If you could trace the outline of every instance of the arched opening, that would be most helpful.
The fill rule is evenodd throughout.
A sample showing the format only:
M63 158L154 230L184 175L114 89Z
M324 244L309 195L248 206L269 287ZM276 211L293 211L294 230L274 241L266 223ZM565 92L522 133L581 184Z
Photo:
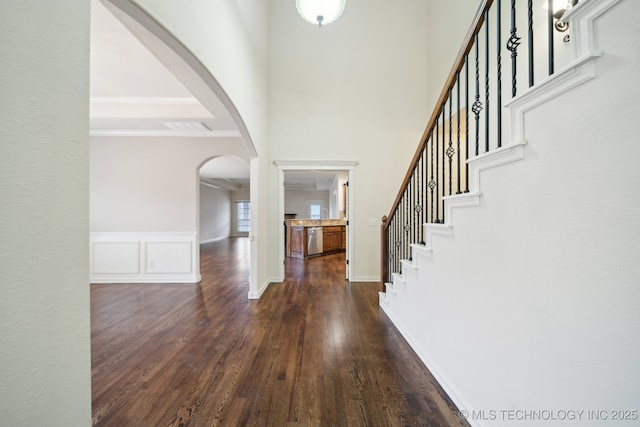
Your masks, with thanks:
M211 117L228 125L219 130L212 126L205 120L200 120L203 129L180 129L186 124L191 125L193 121L180 121L180 118L164 124L181 138L197 137L190 140L191 151L188 156L194 161L198 162L202 159L241 159L243 173L250 174L248 166L252 158L258 158L253 142L243 121L233 103L208 69L181 43L170 33L143 10L132 2L124 0L101 0L102 4L167 68L194 97L194 105L187 105L192 110L207 111ZM199 227L200 211L199 197L201 181L198 175L195 187L195 196L189 200L189 209L193 209L188 227L196 233ZM132 138L139 137L151 141L148 137L171 138L167 130L147 130L133 129L121 134ZM138 245L140 252L138 269L144 272L159 268L157 259L150 259L144 251L148 244L141 241ZM125 107L138 117L145 116L140 111L147 107L144 99L139 98ZM198 259L197 247L202 237L196 234L195 243L192 253ZM115 108L103 101L100 112ZM115 136L117 132L103 134L93 132L95 136ZM232 175L216 179L226 180L235 179ZM197 167L198 172L207 160L203 160ZM196 112L194 117L204 117L201 112ZM255 257L256 252L252 247L251 256ZM136 268L131 262L131 272ZM194 273L196 278L199 273L198 269ZM124 111L120 104L117 109ZM194 194L191 188L187 193ZM123 68L129 64L123 63ZM258 275L252 274L252 279ZM247 189L249 179L247 175ZM200 130L204 131L197 135Z

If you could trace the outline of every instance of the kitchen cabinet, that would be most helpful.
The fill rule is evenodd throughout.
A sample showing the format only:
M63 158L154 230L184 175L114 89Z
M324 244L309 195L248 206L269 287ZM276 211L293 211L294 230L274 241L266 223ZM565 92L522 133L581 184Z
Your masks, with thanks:
M307 257L307 232L306 227L302 226L296 226L290 227L289 238L289 256L295 258L299 258L303 259Z
M343 232L344 226L324 226L323 229L323 252L326 253L330 252L334 252L342 250L343 244Z
M344 251L346 247L346 228L343 221L331 219L317 220L305 220L285 219L285 253L287 257L305 259L309 257L322 255L328 253L333 253ZM309 248L309 244L315 248L314 241L310 241L310 230L315 230L322 234L314 236L318 247L317 249L310 252ZM322 240L322 244L319 243L319 236ZM320 252L316 252L319 248Z

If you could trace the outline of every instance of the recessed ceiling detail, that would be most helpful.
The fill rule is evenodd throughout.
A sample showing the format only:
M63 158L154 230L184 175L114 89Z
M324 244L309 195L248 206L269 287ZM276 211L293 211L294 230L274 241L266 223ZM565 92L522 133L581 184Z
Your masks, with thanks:
M176 132L207 132L212 131L204 123L200 122L163 122L164 125L169 129Z

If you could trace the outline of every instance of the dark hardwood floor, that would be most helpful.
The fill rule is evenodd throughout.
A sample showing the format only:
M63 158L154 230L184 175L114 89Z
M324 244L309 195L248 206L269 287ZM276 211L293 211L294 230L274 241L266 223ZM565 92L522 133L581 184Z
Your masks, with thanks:
M457 417L457 411L430 374L377 306L377 284L345 282L344 253L305 260L287 258L285 283L271 285L259 301L248 301L248 238L234 238L201 246L201 285L112 284L91 286L93 424L101 426L438 426L468 425Z

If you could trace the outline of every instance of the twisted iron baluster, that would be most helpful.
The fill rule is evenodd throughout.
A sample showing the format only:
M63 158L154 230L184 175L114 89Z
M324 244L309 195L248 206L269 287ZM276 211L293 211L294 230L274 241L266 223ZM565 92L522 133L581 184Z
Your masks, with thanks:
M507 49L511 52L512 78L512 97L515 97L517 93L517 49L520 44L521 38L517 36L516 19L516 0L511 0L511 25L510 36L507 43Z

